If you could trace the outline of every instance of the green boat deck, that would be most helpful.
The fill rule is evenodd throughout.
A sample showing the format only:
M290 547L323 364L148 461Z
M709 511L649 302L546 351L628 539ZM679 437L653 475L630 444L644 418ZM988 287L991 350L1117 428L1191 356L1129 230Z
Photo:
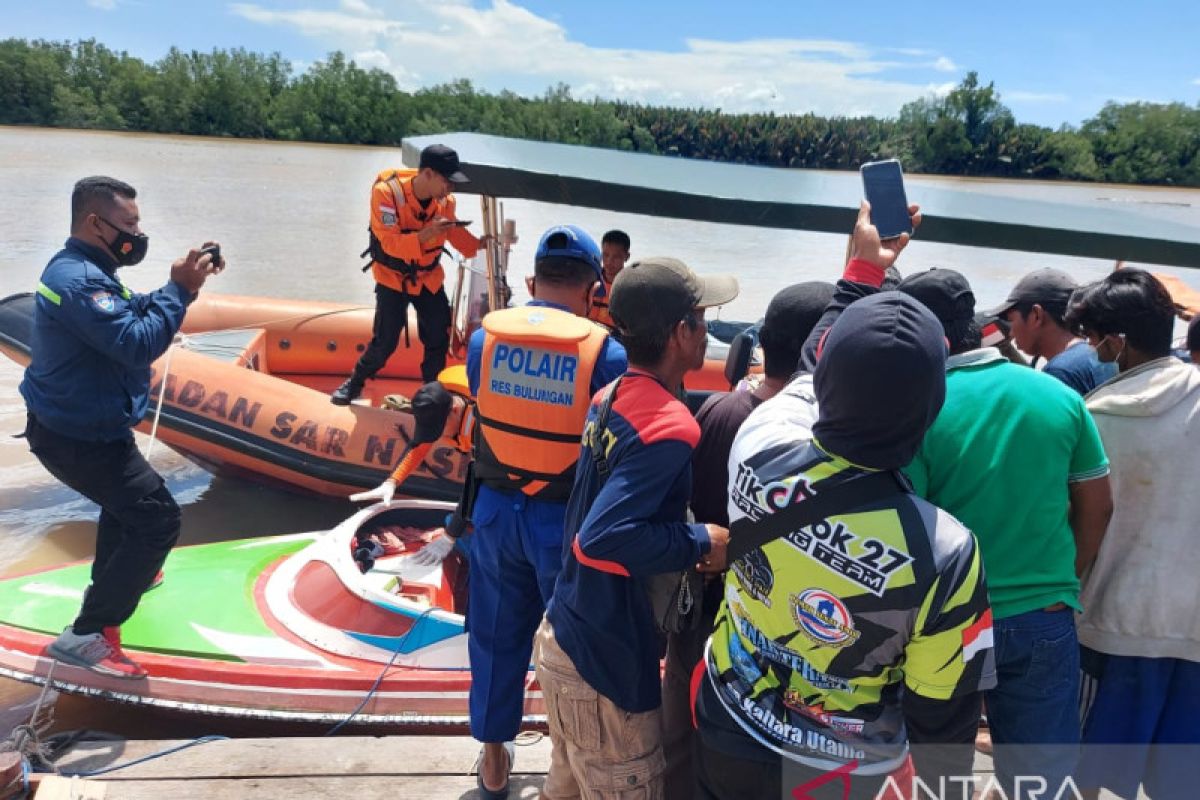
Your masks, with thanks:
M173 550L164 566L164 584L146 593L133 617L121 627L123 645L140 650L231 661L241 661L211 641L199 631L205 629L240 637L275 637L256 607L254 597L255 581L268 566L308 545L315 537L311 534L294 536L268 537L191 546ZM0 581L0 623L54 636L72 622L77 613L90 578L91 562L72 565Z

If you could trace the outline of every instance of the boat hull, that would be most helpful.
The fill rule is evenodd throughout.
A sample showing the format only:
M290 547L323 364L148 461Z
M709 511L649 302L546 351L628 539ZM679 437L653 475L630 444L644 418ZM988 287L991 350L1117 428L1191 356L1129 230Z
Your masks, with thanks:
M347 546L355 530L380 511L367 509L331 531L269 537L176 548L165 563L163 585L146 593L133 617L122 628L123 646L149 673L142 681L108 677L50 659L45 649L76 614L91 572L88 561L0 580L0 674L35 684L51 681L59 691L185 712L254 719L336 723L355 713L356 722L393 725L467 725L470 678L461 616L452 612L439 567L413 574L434 586L392 580L399 570L358 574ZM449 504L400 501L391 505L408 519L429 526L446 513ZM525 719L533 724L544 719L539 691L526 693ZM398 587L425 589L438 603L409 602Z

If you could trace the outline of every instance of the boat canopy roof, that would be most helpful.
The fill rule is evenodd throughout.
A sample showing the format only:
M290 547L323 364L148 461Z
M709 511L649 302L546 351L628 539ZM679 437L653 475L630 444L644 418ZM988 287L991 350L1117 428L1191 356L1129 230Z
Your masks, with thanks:
M416 167L422 148L440 142L455 149L471 182L457 186L455 192L524 199L647 215L774 228L807 230L843 234L851 230L862 195L861 179L856 172L750 166L516 139L470 133L452 133L403 139L403 162ZM1092 203L1070 203L1029 200L989 193L987 182L969 190L922 184L917 192L910 183L909 198L921 204L924 217L919 236L924 241L1186 267L1200 268L1200 227L1154 216L1153 210L1119 208L1099 197Z

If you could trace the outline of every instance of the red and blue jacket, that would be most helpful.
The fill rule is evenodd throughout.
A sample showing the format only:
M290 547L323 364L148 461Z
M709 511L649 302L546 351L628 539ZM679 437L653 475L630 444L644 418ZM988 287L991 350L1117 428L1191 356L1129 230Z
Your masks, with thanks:
M547 611L557 642L589 684L623 710L636 713L653 710L661 704L660 641L645 585L647 577L661 573L679 572L695 564L711 548L705 525L684 522L692 483L691 460L700 429L688 409L653 376L630 369L621 382L604 431L597 431L596 420L608 388L594 395L566 514L564 565ZM592 456L594 447L605 447L609 472L607 481L600 476Z

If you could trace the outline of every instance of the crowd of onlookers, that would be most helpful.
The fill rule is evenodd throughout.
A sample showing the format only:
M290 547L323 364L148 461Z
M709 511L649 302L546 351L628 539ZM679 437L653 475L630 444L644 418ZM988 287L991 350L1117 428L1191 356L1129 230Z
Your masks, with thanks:
M968 280L953 269L934 269L901 277L895 263L908 238L882 242L863 213L840 280L792 285L774 297L758 330L764 374L738 390L710 396L693 419L676 397L687 369L696 367L703 311L722 290L671 259L644 259L627 266L613 284L608 308L630 365L612 398L598 393L589 414L565 523L564 562L534 648L555 756L544 797L782 797L801 788L811 796L912 796L914 775L932 787L971 773L976 735L985 717L995 761L995 786L1011 797L1106 787L1122 796L1185 797L1200 775L1195 757L1171 757L1171 745L1200 743L1200 594L1195 587L1200 551L1193 542L1200 505L1193 478L1200 427L1200 370L1172 350L1177 309L1159 280L1140 269L1122 269L1089 286L1051 268L1032 272L996 307L980 310ZM690 597L696 609L683 623L658 608L665 574L669 601ZM1193 319L1185 349L1200 364L1200 330ZM984 347L983 337L998 327L1002 341ZM663 638L667 665L659 682Z

